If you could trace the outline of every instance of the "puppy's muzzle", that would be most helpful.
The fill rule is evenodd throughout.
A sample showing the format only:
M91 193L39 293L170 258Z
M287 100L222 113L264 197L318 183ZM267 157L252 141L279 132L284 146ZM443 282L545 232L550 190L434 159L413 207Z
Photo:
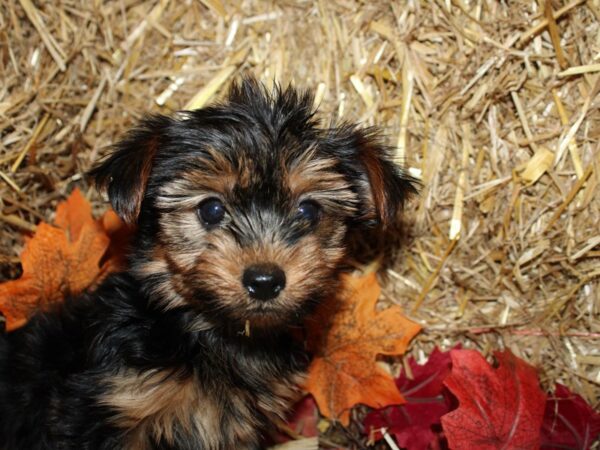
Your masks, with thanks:
M242 282L251 297L258 300L266 301L277 297L281 291L285 288L286 282L286 277L284 271L277 265L269 263L252 265L246 268L243 274Z

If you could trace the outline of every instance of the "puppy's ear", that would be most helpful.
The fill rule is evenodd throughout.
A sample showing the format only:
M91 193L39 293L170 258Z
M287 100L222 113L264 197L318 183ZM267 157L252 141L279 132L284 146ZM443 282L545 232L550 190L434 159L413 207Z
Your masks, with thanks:
M161 137L170 120L166 117L157 115L148 117L142 120L140 124L126 134L122 141L115 145L111 153L89 172L97 187L102 190L106 189L110 201L115 212L127 223L132 224L136 223L140 210L155 157L159 150Z
M363 130L349 127L344 130L346 135L344 140L350 145L354 162L353 167L358 180L357 187L363 207L359 217L360 221L369 225L377 225L383 228L390 226L397 220L399 212L408 198L417 192L418 182L401 169L393 160L391 154L391 149L382 144L376 129Z

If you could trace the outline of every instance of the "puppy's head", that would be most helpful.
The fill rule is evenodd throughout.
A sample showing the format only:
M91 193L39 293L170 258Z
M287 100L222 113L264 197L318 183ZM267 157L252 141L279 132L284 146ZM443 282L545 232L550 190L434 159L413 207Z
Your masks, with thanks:
M184 113L175 118L156 116L144 119L92 173L99 186L106 188L114 209L127 222L137 224L139 232L132 260L132 271L141 281L150 298L165 308L190 307L214 325L242 326L247 320L255 327L270 328L292 323L301 318L316 303L331 292L345 249L345 239L349 230L359 227L386 226L396 219L397 213L407 196L414 190L412 180L390 161L385 149L371 132L348 125L335 128L320 128L314 118L311 96L290 88L269 93L255 81L248 79L232 88L227 100L222 104Z

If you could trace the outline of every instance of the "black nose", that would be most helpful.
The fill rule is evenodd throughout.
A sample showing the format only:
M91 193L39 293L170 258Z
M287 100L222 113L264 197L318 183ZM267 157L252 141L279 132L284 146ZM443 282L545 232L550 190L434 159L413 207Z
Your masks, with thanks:
M275 298L284 289L286 281L285 274L281 268L273 264L256 264L245 269L242 279L243 284L246 288L250 296L259 300L269 300Z

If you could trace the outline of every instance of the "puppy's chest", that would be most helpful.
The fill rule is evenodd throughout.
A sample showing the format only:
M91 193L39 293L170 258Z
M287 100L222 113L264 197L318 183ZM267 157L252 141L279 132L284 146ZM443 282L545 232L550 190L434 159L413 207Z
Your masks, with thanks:
M283 416L290 405L298 396L298 385L302 376L296 375L283 379L264 373L261 381L250 388L224 378L216 380L209 384L200 383L197 376L177 377L170 373L160 371L141 373L130 371L111 378L108 392L100 401L115 412L114 425L123 430L127 448L143 450L157 448L166 445L179 449L212 449L243 448L255 446L259 429L269 420Z

